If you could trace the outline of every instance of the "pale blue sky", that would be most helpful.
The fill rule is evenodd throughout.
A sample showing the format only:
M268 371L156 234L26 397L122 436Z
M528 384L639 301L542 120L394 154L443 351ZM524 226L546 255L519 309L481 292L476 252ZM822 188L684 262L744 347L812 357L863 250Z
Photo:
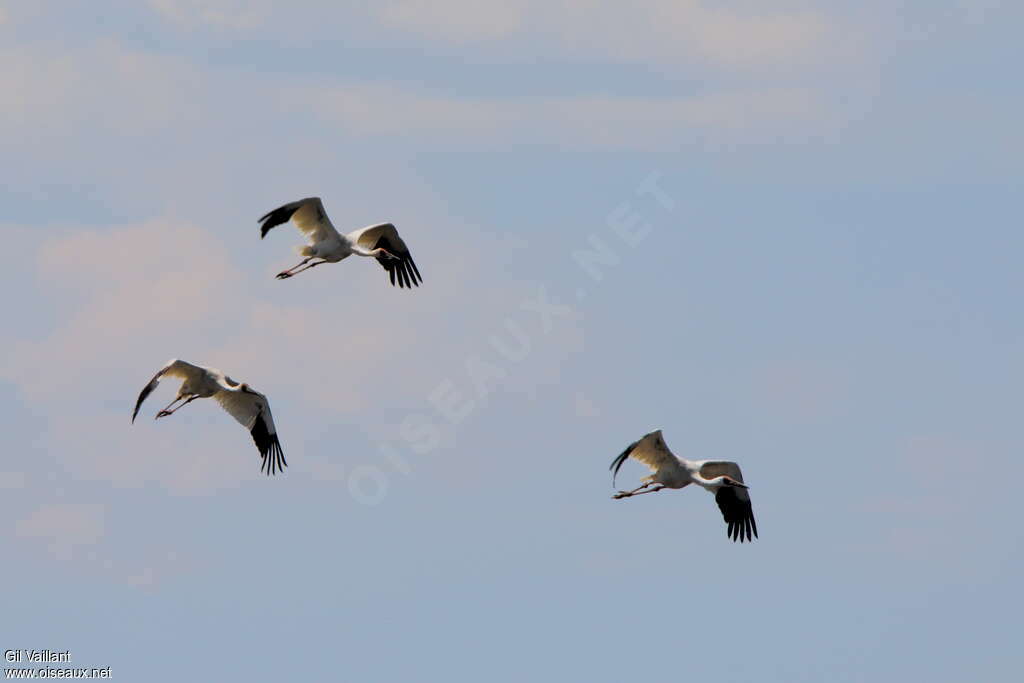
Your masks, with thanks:
M0 332L0 413L6 445L0 476L5 591L0 646L71 651L76 666L111 666L115 680L578 681L1010 681L1018 674L1023 546L1016 488L1021 476L1022 289L1020 32L1024 9L1006 2L786 2L650 0L620 10L584 0L555 2L176 0L0 3L0 196L5 243L0 279L8 322ZM696 489L612 502L608 463L630 441L659 426L678 455L738 460L750 485L761 538L749 546L730 543L712 497ZM352 260L278 283L301 237L286 227L259 241L256 218L285 201L317 194L340 229L389 220L401 228L425 279L415 292L392 289L376 264ZM128 421L139 388L171 356L217 367L269 394L290 468L267 481L249 437L211 402L197 402L165 422L148 419L174 392L163 385L134 427ZM595 280L577 258L592 238L607 245L610 261ZM629 245L612 229L617 219L636 220L643 237ZM644 473L633 463L620 476L627 485Z

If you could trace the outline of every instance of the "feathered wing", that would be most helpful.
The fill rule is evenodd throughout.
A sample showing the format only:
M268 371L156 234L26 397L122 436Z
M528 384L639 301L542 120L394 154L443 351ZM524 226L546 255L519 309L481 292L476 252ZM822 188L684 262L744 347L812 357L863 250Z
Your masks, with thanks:
M214 397L224 410L231 415L250 432L263 460L261 468L268 475L277 473L287 466L276 431L268 402L265 396L250 389L243 389L224 384L224 389L216 393Z
M144 400L155 390L163 376L177 377L184 380L195 377L202 373L206 372L205 368L193 365L184 361L176 359L172 359L159 371L153 377L140 393L132 415L132 423L133 423Z
M340 238L339 234L327 216L320 198L316 197L310 197L286 204L266 214L259 219L261 239L273 228L291 220L311 243L321 242L331 237Z
M389 273L391 284L406 287L418 286L422 282L422 278L408 248L398 233L394 225L390 223L382 223L357 230L350 233L346 237L359 246L368 249L382 248L397 257L397 260L384 257L378 257L378 261L385 270Z
M727 524L727 536L741 542L750 541L758 535L748 489L730 486L724 486L716 492L716 501ZM727 476L739 482L744 483L741 470L736 463L728 461L709 461L701 464L700 473L704 478L710 479L720 476Z
M613 471L613 488L617 473L625 461L630 457L647 466L652 472L656 472L660 469L677 466L679 462L678 458L670 451L664 441L661 430L656 430L646 435L637 441L631 444L618 456L612 462L609 469Z

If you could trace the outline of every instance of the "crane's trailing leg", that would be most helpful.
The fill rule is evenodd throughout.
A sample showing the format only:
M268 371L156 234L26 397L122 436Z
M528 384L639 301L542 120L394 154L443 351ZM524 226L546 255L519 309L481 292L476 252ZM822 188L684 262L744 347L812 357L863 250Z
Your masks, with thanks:
M659 485L655 488L649 489L645 491L643 489L647 488L654 485L654 482L649 482L631 491L620 491L613 496L613 499L619 499L636 495L640 495L646 493L656 492L661 490L666 487L663 485Z
M164 409L157 413L154 419L169 416L195 399L200 397L197 395L192 395L180 405L172 410L170 409L172 405L182 399L177 398L173 401Z
M285 270L276 275L276 279L284 279L290 277L294 274L292 271L296 270L310 261L314 257L310 256L312 257L308 257L295 266L291 268Z
M327 262L325 259L305 266L313 257L309 257L293 267L276 275L276 279L286 279L311 268Z
M167 406L156 414L155 419L172 413L173 411L170 410L173 405L182 399L182 397L177 397Z

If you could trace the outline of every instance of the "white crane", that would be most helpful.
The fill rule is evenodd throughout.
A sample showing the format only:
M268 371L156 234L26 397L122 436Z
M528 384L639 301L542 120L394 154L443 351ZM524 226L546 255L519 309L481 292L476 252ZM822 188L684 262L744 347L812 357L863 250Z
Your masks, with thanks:
M277 279L284 279L324 263L334 263L353 255L376 258L389 274L392 285L407 287L418 286L422 279L408 249L392 223L384 223L368 226L343 235L337 231L327 216L320 198L311 197L286 204L268 213L259 219L261 239L273 228L291 220L311 243L298 248L299 253L305 258L297 265L278 274Z
M633 443L614 459L610 467L613 472L613 488L617 473L625 460L631 457L649 468L654 473L641 479L647 483L631 491L619 491L612 498L619 499L641 494L660 491L665 488L678 489L694 483L715 494L716 501L728 526L727 535L735 541L749 541L758 536L750 499L739 465L729 461L689 461L675 456L666 446L661 430L656 430Z
M218 370L194 365L181 360L171 359L149 382L140 393L132 417L133 423L144 400L158 385L161 378L167 376L181 378L183 382L174 401L156 414L155 419L168 416L195 399L212 397L230 414L250 432L263 460L261 468L268 475L281 471L287 466L276 431L267 398L244 383L238 383ZM183 400L181 404L172 410L172 405Z

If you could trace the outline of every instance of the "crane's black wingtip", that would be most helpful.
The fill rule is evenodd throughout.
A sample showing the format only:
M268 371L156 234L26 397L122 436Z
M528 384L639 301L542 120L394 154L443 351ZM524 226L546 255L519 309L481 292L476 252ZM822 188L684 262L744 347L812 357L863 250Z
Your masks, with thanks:
M617 474L622 465L629 457L640 441L639 440L632 443L621 453L613 460L608 469L613 472L613 489L614 487Z
M400 249L385 236L381 236L374 245L373 249L382 248L397 258L392 258L385 256L378 257L378 262L388 272L390 283L400 288L411 288L420 284L422 278L414 261L408 249Z
M262 414L256 416L256 419L251 430L251 434L261 456L262 460L261 471L268 475L275 474L287 466L277 433L270 433Z
M147 384L140 393L133 411L132 418L132 424L133 424L142 405L145 400L152 392L155 389L164 370L160 370Z
M608 469L617 471L629 456L638 444L639 440L632 443L613 460Z
M727 537L736 542L750 542L757 537L757 531L751 503L745 495L741 498L735 487L721 487L715 495L716 501L722 513L727 526Z
M300 207L302 201L284 205L267 213L258 220L261 225L261 239L263 239L270 230L277 226L288 222Z
M261 469L267 476L274 475L280 472L283 473L283 469L288 466L275 433L266 452L261 454L263 459Z
M379 260L380 262L388 272L391 284L400 288L407 288L418 287L420 283L419 275L410 256L407 254L396 259L392 259L384 258Z

